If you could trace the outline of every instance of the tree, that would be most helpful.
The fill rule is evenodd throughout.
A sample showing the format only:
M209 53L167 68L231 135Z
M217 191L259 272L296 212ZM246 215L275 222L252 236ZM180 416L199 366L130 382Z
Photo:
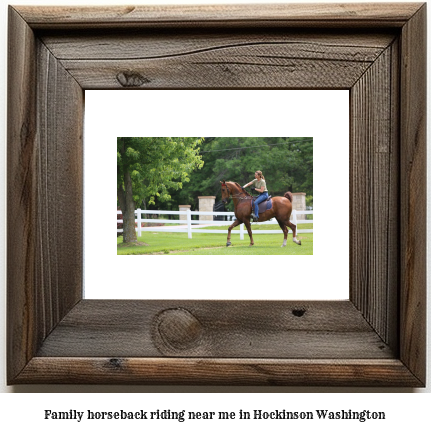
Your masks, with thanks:
M204 166L190 175L190 182L183 184L183 188L176 190L170 189L170 201L162 201L156 195L154 204L146 203L148 208L163 210L178 210L178 205L191 205L192 210L198 209L199 205L198 196L215 196L221 199L220 181L224 179L236 181L242 185L247 183L254 178L254 172L259 169L264 173L270 194L274 196L283 196L286 191L297 192L305 192L307 196L307 205L312 206L313 184L313 137L205 137L199 146ZM234 210L232 200L226 208L230 211Z
M199 154L202 138L183 137L179 138L165 137L158 138L152 137L117 137L117 195L118 203L123 214L123 242L127 243L136 241L134 210L144 201L150 204L155 202L155 196L160 201L167 201L171 198L170 191L181 189L184 183L189 181L189 175L193 170L201 168L204 164Z
M191 181L180 190L176 191L168 205L189 204L196 209L198 205L198 196L214 195L220 197L220 182L222 179L236 181L242 185L253 179L255 170L260 170L264 173L270 192L273 196L282 195L287 191L296 192L305 192L310 201L313 193L313 137L211 137L204 140L201 145L201 152L205 165L191 176ZM158 208L165 208L164 204L157 202ZM234 210L231 202L227 209Z

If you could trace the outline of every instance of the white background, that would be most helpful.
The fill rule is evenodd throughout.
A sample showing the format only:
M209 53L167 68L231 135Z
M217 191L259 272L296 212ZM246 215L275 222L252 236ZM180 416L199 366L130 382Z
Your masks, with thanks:
M95 91L86 91L85 113L85 297L112 299L239 299L310 300L348 299L349 292L349 94L348 90L330 91L255 91L251 90L225 91L204 90L176 91ZM313 205L314 233L313 256L234 256L234 265L226 265L226 256L116 256L115 218L116 208L116 136L270 136L313 137L314 175ZM284 236L273 235L274 248L280 248ZM293 244L291 232L288 238L287 248L302 247ZM263 170L270 188L272 175ZM220 235L220 245L226 245L226 235ZM254 235L254 240L258 245L260 235ZM244 290L244 276L249 282ZM234 244L240 237L233 235ZM250 243L246 233L244 243ZM250 172L250 181L254 173Z
M242 409L246 410L261 409L319 409L323 406L329 409L363 409L386 410L391 419L384 423L334 422L319 424L319 430L359 430L363 431L404 430L413 427L429 428L430 421L429 414L431 384L425 390L368 388L321 388L225 387L217 388L211 387L103 386L51 385L16 386L8 388L5 383L5 253L5 246L2 251L0 268L1 286L0 306L2 313L0 328L0 369L0 423L2 430L18 429L23 426L35 430L56 430L73 431L78 429L87 431L94 430L95 425L70 422L48 424L42 420L44 409L68 410L73 409L131 409L147 407L200 409L204 410ZM5 102L0 105L0 126L2 133L1 145L5 148L6 101L6 57L7 5L5 1L1 5L1 73L0 99ZM275 422L267 423L256 423L248 426L252 431L270 427L274 430L285 430L300 426L308 430L315 430L316 424ZM100 0L81 1L73 0L38 1L30 0L15 0L13 4L96 4L100 5L121 3L120 1ZM134 426L115 423L97 423L107 431L126 426L128 430L144 430L145 426L139 423ZM218 423L207 425L199 423L194 428L238 430L238 424L222 425ZM150 4L173 3L173 0L153 0L149 2L134 0L134 4ZM0 214L5 215L5 187L0 192ZM5 151L0 153L0 172L6 172ZM183 3L227 3L223 0L198 1L182 0ZM193 428L189 423L167 423L172 429L176 427ZM5 245L5 223L0 228L0 240ZM428 323L428 360L431 356L429 351L431 328ZM232 3L257 3L252 0L232 0ZM125 393L120 395L108 394L93 395L92 392L106 393ZM160 426L147 426L148 430L159 430ZM431 374L428 366L428 383L431 383ZM31 392L42 393L38 395L26 394ZM413 396L409 393L427 393ZM431 307L428 298L428 312ZM247 394L236 394L243 391Z

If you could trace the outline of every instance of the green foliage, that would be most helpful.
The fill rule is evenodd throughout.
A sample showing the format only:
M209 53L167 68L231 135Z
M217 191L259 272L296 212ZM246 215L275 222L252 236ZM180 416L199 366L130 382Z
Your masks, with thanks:
M255 170L261 170L265 177L270 194L274 196L282 196L286 191L306 193L307 205L312 207L313 185L313 139L309 137L226 137L196 138L133 138L122 137L117 139L117 165L118 171L117 180L121 188L124 183L124 169L129 170L133 186L133 199L135 207L164 210L178 210L178 205L191 205L192 210L198 209L198 196L216 196L216 201L221 200L220 180L235 181L243 185L253 180ZM231 200L226 210L233 211L233 204Z
M199 153L203 138L181 137L118 137L117 142L117 191L125 191L125 176L129 173L132 181L133 199L136 208L140 207L143 201L149 204L155 204L156 199L160 202L165 202L171 200L171 192L182 188L184 184L190 181L190 173L196 169L200 169L203 165L203 161Z
M313 255L313 233L298 234L298 238L303 242L301 247L292 242L292 235L289 231L288 241L286 247L281 247L283 240L283 235L280 230L280 234L260 234L254 236L255 246L249 247L250 240L247 234L244 235L244 240L240 240L239 236L239 232L233 232L232 237L232 247L226 247L226 235L219 234L193 233L193 238L189 240L186 233L148 232L144 233L138 239L139 242L145 242L149 246L135 245L125 248L121 246L122 238L117 238L117 255L126 255L163 254L194 255L309 255ZM267 225L265 229L269 229Z
M178 204L190 204L194 210L198 208L198 196L216 196L217 200L221 200L220 185L220 180L235 181L243 185L254 179L254 172L258 170L262 171L265 177L270 194L282 196L286 191L297 192L305 192L309 198L313 196L313 139L309 137L272 137L268 138L258 137L215 137L205 138L201 145L201 154L204 165L202 169L194 172L190 178L190 182L180 190L171 192L172 199L168 204L156 200L158 209L178 209ZM234 209L231 201L227 208L231 211ZM312 205L310 198L307 204Z

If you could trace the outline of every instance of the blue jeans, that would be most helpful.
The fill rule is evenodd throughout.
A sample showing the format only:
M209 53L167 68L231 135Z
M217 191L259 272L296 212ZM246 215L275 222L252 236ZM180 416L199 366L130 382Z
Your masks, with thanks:
M257 218L258 218L259 213L258 204L268 199L268 192L264 192L259 195L254 204L254 213Z

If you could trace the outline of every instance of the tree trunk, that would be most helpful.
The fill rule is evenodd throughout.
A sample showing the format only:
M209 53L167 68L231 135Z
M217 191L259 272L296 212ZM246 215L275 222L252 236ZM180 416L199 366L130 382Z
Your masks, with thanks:
M118 190L119 203L123 216L123 243L137 242L137 238L135 228L135 211L133 198L132 183L130 174L127 170L124 174L124 186L125 190Z

